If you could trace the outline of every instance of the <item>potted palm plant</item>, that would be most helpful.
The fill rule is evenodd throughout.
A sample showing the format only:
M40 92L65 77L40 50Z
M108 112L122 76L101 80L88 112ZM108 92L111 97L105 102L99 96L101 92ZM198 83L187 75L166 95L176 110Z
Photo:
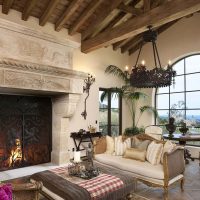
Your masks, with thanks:
M140 120L143 114L143 113L148 111L153 113L156 118L157 116L157 110L151 106L147 105L142 106L139 108L140 112L136 120L136 108L137 110L139 100L144 100L148 98L148 97L145 93L138 91L130 85L130 83L128 75L126 71L125 72L116 66L112 65L110 65L106 68L105 73L113 75L118 77L119 78L123 81L124 81L124 85L120 88L114 88L118 95L121 95L124 100L125 100L130 112L132 120L132 126L126 128L124 134L129 136L138 134L142 132L144 132L144 128L140 127L138 127L139 120ZM101 101L103 101L103 100L107 95L106 90L101 96Z

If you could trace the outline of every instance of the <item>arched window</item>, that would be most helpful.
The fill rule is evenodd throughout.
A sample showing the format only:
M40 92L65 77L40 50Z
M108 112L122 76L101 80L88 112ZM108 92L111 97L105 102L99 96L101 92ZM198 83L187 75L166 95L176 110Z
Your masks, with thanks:
M186 122L186 124L189 128L191 132L196 133L200 133L200 54L196 54L185 57L173 64L173 69L176 70L175 84L169 87L159 88L156 93L155 104L158 111L159 116L157 122L156 120L156 125L164 126L168 121L169 117L174 117L176 122L176 126L180 126L182 122Z

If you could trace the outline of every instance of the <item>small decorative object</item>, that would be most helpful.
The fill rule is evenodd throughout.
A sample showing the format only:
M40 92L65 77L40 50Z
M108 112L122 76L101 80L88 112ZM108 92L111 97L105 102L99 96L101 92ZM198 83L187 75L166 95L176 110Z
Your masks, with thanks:
M12 200L13 199L12 194L12 188L11 184L3 184L2 186L0 182L0 200Z
M138 55L136 61L135 65L134 65L130 74L129 75L128 68L127 66L126 69L126 79L130 81L130 85L137 88L154 88L170 86L173 82L174 84L174 78L177 72L172 69L171 63L170 60L166 69L164 69L161 65L161 64L156 44L157 34L152 28L151 26L148 26L149 30L144 33L143 36L143 40L141 43ZM148 70L149 67L145 66L145 61L143 60L138 66L138 63L141 52L143 45L148 42L152 42L153 52L153 56L155 64L155 68Z
M94 167L93 160L94 153L93 146L91 143L89 143L87 149L86 150L86 154L88 162L88 164L92 166L93 167Z
M90 125L89 124L88 129L90 133L95 133L96 131L96 127Z
M88 74L88 77L84 80L85 86L83 86L83 92L86 92L87 94L87 95L84 102L84 110L81 114L84 118L85 120L87 116L86 107L86 102L89 96L89 93L91 85L95 82L95 79L92 75Z
M173 133L174 133L176 129L176 125L174 124L175 120L173 117L170 117L169 120L169 124L166 124L166 128L169 132L169 137L172 138L173 138Z
M81 162L80 155L80 151L74 151L74 163L78 163Z
M179 130L182 134L183 135L185 135L189 129L186 127L186 123L183 122L182 125L181 129L180 127Z

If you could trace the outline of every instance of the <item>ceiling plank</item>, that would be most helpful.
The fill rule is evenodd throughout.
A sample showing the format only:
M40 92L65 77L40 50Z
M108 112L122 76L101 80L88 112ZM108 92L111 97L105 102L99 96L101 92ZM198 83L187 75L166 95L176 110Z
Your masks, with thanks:
M22 14L22 19L26 21L27 21L27 20L30 15L32 10L36 4L37 2L37 0L27 0L24 8Z
M138 43L142 41L142 35L140 35L142 34L138 35L133 38L122 46L121 49L121 53L124 53L133 47Z
M149 0L144 0L144 12L146 12L150 10L151 6L151 1Z
M50 16L51 16L53 12L60 0L51 0L48 4L47 8L45 10L39 20L39 24L42 26L44 26L48 20Z
M81 48L82 52L87 53L93 50L106 46L111 45L111 44L116 42L139 34L147 30L147 25L151 25L154 27L158 27L172 21L188 15L192 13L196 12L200 10L200 0L178 0L174 1L170 1L151 10L122 24L116 27L115 27L111 30L101 33L94 37L84 41L82 41L82 45Z
M102 21L116 8L118 7L118 5L124 0L110 0L107 4L102 10L101 14L99 15L98 16L98 17L94 19L90 26L89 27L88 26L86 30L82 32L82 40L85 40L88 36L92 34L93 32Z
M157 33L158 35L162 33L168 29L172 26L179 21L179 20L180 19L176 20L164 25L157 29ZM142 40L132 48L129 50L129 55L133 54L134 52L138 50L141 44ZM145 45L145 44L146 43L142 44Z
M66 22L72 15L80 5L81 4L83 0L73 0L69 5L65 11L58 20L55 25L55 29L56 31L60 31L62 27Z
M119 9L124 12L129 13L135 16L137 16L141 14L142 13L143 13L141 9L132 7L133 6L126 5L123 3L122 3L118 6L118 10Z
M104 0L93 0L88 6L82 13L74 23L69 29L69 33L70 35L74 35L81 25L83 25L83 24L93 13L96 9L103 1Z
M12 5L14 2L14 0L4 0L2 4L2 11L4 14L8 14L9 10L12 6Z

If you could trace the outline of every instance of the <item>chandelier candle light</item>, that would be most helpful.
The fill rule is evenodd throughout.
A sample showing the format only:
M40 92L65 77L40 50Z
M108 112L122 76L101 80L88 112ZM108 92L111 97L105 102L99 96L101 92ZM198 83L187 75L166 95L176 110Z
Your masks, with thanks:
M151 26L148 26L149 30L143 34L143 41L141 44L135 65L132 69L131 74L128 73L128 67L125 68L125 71L130 78L130 85L137 88L154 88L170 86L173 82L174 84L174 78L176 74L176 72L172 69L171 62L168 63L167 69L162 68L156 44L157 34L156 32L151 29ZM153 51L153 55L155 66L156 67L150 70L147 70L144 59L138 66L138 63L141 52L143 45L147 42L151 42L152 44Z

